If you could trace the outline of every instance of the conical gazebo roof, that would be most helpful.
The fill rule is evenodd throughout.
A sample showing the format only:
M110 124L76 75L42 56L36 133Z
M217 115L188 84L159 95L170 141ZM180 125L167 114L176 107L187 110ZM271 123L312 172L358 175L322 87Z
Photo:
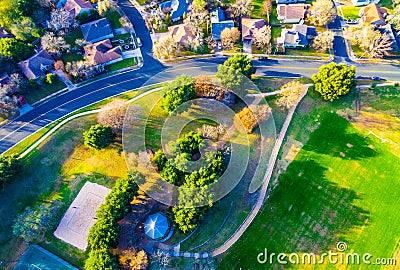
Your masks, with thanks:
M161 239L167 236L168 233L170 228L168 222L167 217L160 213L155 213L157 214L153 214L148 217L144 224L144 231L146 235L150 238L154 240Z

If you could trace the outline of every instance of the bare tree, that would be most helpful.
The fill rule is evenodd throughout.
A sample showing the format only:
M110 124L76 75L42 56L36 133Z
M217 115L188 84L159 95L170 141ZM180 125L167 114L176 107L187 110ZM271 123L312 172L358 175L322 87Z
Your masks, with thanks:
M271 27L269 26L263 26L262 28L256 29L253 30L253 36L252 43L256 45L259 49L261 49L267 53L271 53L272 49L271 42L270 44L271 38Z
M267 17L267 21L270 22L270 17L272 10L273 6L272 4L272 0L264 0L262 10L262 15L263 15Z
M217 45L217 42L213 39L212 35L208 36L205 39L206 44L207 44L209 49L210 49L212 52Z
M207 28L210 24L210 19L209 12L203 8L198 7L196 6L192 6L192 9L190 13L188 13L186 18L183 22L187 23L193 33L197 36L202 37L203 35L203 28Z
M125 103L122 99L115 99L112 101L104 106L97 116L97 122L102 125L111 127L115 133L116 132L121 131L123 126L126 111L127 107Z
M41 45L43 49L49 51L47 52L55 53L59 53L64 50L69 48L69 45L68 45L63 37L58 37L53 34L55 33L50 32L46 32L41 39Z
M316 0L312 5L310 12L310 14L308 18L311 23L317 26L323 26L330 22L331 22L335 19L337 15L337 11L335 6L332 0Z
M58 30L59 29L68 29L73 23L73 21L70 16L70 13L64 9L56 9L51 12L50 19L48 22L48 25L50 28Z
M241 20L243 16L249 16L254 7L253 8L252 1L250 0L236 0L236 2L230 8L233 13L235 17L238 21L239 28L241 28Z
M108 12L114 9L112 2L108 0L100 0L97 2L98 6L98 13L102 16L103 16Z
M387 22L388 22L392 25L394 29L399 30L400 30L400 5L399 5L397 6L396 6L393 12L387 16ZM400 3L400 0L399 1Z
M304 89L304 87L300 82L296 81L291 81L282 86L280 90L284 92L279 93L280 97L276 102L278 106L288 109L295 105L296 105L300 98Z
M325 32L320 32L314 39L312 45L312 47L316 49L319 52L324 52L333 46L334 34L332 31L323 31Z
M392 50L391 46L392 42L390 38L387 34L382 34L379 30L375 30L373 26L355 26L347 28L344 34L346 38L350 40L353 44L357 45L365 52L360 58L366 55L371 58L381 58L386 55Z
M229 50L232 49L233 49L235 43L239 40L240 36L240 31L235 27L231 28L225 28L221 33L221 42L224 48Z
M79 38L75 40L75 45L78 47L83 47L87 45L89 43L84 39L79 39Z
M65 67L66 72L71 75L78 78L86 78L91 71L93 70L93 66L89 63L85 61L79 61L75 62L68 62Z
M154 46L154 52L157 56L158 58L163 59L169 59L174 57L177 56L177 52L178 46L176 42L171 38L166 38L158 41Z

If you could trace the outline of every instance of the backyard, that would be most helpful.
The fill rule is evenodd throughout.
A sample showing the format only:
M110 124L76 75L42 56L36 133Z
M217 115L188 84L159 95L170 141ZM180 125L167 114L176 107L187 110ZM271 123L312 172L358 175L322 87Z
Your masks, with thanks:
M346 20L351 19L351 20L358 19L359 17L359 12L361 8L360 6L343 6L340 8L342 15L341 13L342 17Z

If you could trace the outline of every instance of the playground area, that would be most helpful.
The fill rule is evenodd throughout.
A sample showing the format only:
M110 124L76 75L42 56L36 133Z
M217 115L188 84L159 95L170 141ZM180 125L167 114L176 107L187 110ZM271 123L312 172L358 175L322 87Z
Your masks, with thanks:
M41 247L37 245L31 245L24 254L21 258L17 265L15 266L14 270L62 270L66 269L77 270L79 269L74 267L65 261L46 250Z
M58 226L54 234L57 238L81 250L86 250L88 233L90 229L96 221L96 213L101 204L103 204L106 196L110 193L110 189L94 183L86 182L77 196L69 207Z

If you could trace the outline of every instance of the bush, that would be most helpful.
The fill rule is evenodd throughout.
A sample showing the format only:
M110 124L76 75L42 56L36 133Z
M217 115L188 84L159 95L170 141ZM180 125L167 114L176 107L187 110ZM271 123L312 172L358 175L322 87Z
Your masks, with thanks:
M46 83L51 84L55 83L57 79L56 75L52 73L50 73L46 75Z
M161 107L167 112L171 113L182 104L192 99L196 98L194 83L194 79L184 74L172 81L171 83L164 87L166 93L161 101Z
M115 134L113 133L111 128L107 126L103 126L99 124L95 125L93 125L88 131L84 132L84 144L87 146L98 150L104 148L108 146L113 142L115 138Z
M243 126L245 132L247 133L251 133L254 129L258 125L259 121L264 121L268 119L270 117L271 113L271 108L266 105L250 105L250 107L246 107L242 109L239 113L236 114L236 116L240 121ZM235 124L239 130L242 126L236 122L235 120Z
M20 161L17 157L16 155L6 156L4 155L0 155L0 188L2 189L5 185L9 183L16 177L20 174L22 173L22 165Z

